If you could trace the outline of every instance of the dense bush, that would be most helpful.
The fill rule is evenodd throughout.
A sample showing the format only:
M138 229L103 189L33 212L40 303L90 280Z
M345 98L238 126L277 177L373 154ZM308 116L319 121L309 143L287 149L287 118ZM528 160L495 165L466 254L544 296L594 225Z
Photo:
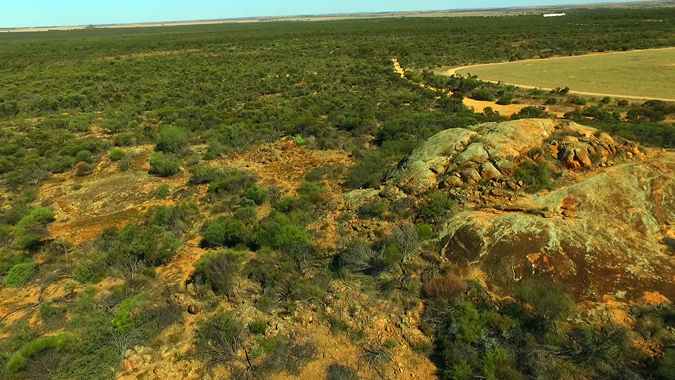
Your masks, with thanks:
M195 282L199 284L203 283L209 285L212 290L217 294L229 296L233 294L234 288L234 277L242 267L242 263L246 257L245 253L230 251L209 252L201 259L196 262L193 278Z
M24 249L34 249L38 247L42 238L49 236L49 233L46 228L48 224L55 220L55 216L51 209L47 208L36 208L18 222L15 231L16 242L19 248Z
M452 210L456 204L454 200L451 199L444 194L440 193L430 193L420 205L418 209L418 215L426 221L432 221L447 214L447 212Z
M115 148L110 151L108 155L111 161L118 161L122 160L125 156L126 155L124 150L119 148Z
M20 287L26 284L33 276L35 272L35 265L31 262L24 263L20 263L13 266L7 273L3 280L4 285L8 287L13 288Z
M174 126L168 126L161 129L157 138L157 144L155 148L156 152L173 153L177 153L179 149L185 146L188 142L188 136L186 131L182 128Z
M158 175L164 177L168 177L178 172L181 165L181 161L177 156L170 154L164 154L162 151L153 153L150 158L149 163L151 168L150 173Z
M538 164L528 160L524 162L514 170L514 178L519 181L522 181L527 191L531 193L535 193L544 190L551 189L553 181L551 177L547 162L543 161L539 162Z

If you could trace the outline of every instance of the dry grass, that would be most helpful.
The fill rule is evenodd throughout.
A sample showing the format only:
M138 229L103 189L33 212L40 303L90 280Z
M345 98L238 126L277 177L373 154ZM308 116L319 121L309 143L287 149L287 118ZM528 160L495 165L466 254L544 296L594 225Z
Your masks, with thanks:
M424 291L427 296L431 298L451 299L458 297L467 291L466 285L460 276L453 274L446 274L435 278L429 282L424 287Z

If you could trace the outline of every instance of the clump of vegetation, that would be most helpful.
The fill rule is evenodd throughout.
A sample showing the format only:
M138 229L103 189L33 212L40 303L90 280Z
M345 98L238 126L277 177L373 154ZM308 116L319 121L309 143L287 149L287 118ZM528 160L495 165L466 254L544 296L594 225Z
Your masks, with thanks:
M113 148L109 153L108 155L111 161L117 162L118 161L122 160L126 155L125 151L123 149L117 148Z
M181 160L173 154L166 154L160 151L152 154L150 158L149 163L151 168L150 173L158 175L162 177L168 177L173 175L178 172L181 165Z
M194 282L198 284L206 284L217 294L230 296L234 293L235 287L234 278L241 269L246 257L245 252L229 251L209 252L195 264L195 271L192 277Z
M15 231L15 237L17 245L20 249L30 250L38 247L42 238L49 236L49 233L46 228L48 224L55 220L55 215L51 209L47 208L37 208L32 210L29 214L24 217L17 223Z
M514 178L518 181L522 181L527 191L531 193L535 193L544 190L548 190L552 189L553 183L548 166L548 162L542 161L537 164L528 160L523 162L520 166L515 169Z
M19 263L11 267L11 268L7 273L3 280L4 285L11 288L15 288L23 286L32 278L35 272L36 267L34 263L30 262L24 263Z
M163 184L155 189L155 191L154 195L155 199L162 199L167 197L170 193L170 188L168 184Z
M418 215L426 221L432 221L444 215L455 206L456 202L445 195L437 192L429 194L419 207L418 210Z

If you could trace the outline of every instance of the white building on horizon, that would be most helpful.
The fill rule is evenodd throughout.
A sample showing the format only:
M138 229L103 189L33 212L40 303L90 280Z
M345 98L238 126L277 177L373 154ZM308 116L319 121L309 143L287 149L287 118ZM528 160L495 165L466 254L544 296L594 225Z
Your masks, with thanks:
M565 13L552 13L550 14L544 14L543 17L559 17L564 16L567 14Z

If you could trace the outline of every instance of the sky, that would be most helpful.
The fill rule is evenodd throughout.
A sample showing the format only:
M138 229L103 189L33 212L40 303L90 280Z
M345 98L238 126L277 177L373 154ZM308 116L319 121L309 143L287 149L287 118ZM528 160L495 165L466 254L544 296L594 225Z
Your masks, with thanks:
M309 15L344 13L436 10L521 6L571 4L582 2L573 0L201 0L11 0L0 0L0 28L55 26L114 24L126 23L180 21L251 17ZM606 2L611 0L594 0L598 2Z

